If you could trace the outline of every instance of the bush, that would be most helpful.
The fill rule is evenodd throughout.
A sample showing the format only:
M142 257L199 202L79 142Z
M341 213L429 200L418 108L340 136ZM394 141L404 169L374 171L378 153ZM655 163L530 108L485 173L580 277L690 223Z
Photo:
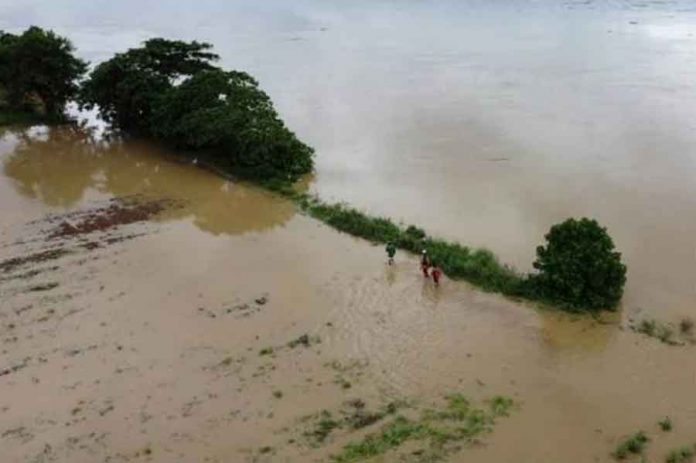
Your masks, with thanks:
M532 266L539 272L530 277L531 286L538 296L567 307L594 310L615 308L623 294L623 289L626 279L626 268L621 261L621 254L615 251L614 244L607 231L594 220L584 218L579 220L569 219L559 225L554 225L546 236L546 246L537 247L537 259Z

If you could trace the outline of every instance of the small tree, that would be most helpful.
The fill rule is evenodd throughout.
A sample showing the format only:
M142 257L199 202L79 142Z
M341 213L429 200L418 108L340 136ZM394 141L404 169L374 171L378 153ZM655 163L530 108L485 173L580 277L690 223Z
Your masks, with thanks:
M623 294L623 289L626 279L626 267L621 261L621 254L615 251L614 243L606 230L594 220L583 218L579 220L569 219L560 224L554 225L546 236L546 246L537 247L537 258L533 265L538 272L530 280L534 289L543 297L569 307L595 310L615 308Z
M20 35L16 35L0 32L0 86L3 90L6 105L13 110L27 110L39 102L47 116L62 116L67 101L76 95L78 88L77 82L86 70L86 63L73 55L74 48L69 40L38 27L31 27Z

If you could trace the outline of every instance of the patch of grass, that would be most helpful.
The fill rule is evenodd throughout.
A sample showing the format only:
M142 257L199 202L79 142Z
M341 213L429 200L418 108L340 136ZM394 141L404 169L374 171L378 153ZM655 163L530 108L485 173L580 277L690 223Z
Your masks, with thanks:
M287 344L289 348L295 348L299 346L308 347L312 345L321 343L321 339L317 336L310 337L309 335L304 334L291 341Z
M264 348L259 351L259 355L262 356L270 355L274 353L274 351L273 347L267 347L265 348Z
M508 397L502 396L494 396L489 402L490 410L494 416L509 416L509 413L514 403L512 399Z
M641 333L651 337L655 335L656 329L656 321L652 320L644 319L639 324L636 330Z
M450 278L469 281L487 291L498 292L512 296L526 296L525 286L526 278L509 267L499 263L498 259L489 251L484 249L472 249L460 244L429 237L424 230L412 225L405 228L384 217L372 217L344 204L327 204L316 198L305 195L295 195L294 197L302 209L315 218L339 230L375 243L384 243L392 242L400 249L414 253L420 253L423 249L427 250L432 260L436 262Z
M693 462L696 454L696 446L685 446L678 449L672 451L666 456L665 461L667 463L688 463Z
M647 336L657 339L666 344L671 345L680 345L681 343L675 339L675 330L669 324L660 322L653 319L644 319L639 322L637 326L632 325L631 329Z
M680 322L679 326L680 330L680 331L683 335L687 335L689 336L693 334L694 322L691 318L683 318Z
M408 440L421 438L425 437L428 431L425 425L408 419L402 416L397 416L393 421L381 429L379 433L367 435L362 441L350 443L345 446L340 454L333 457L334 461L341 463L345 463L359 461L379 455L399 446Z
M640 431L628 437L620 442L613 453L613 457L619 460L626 459L630 454L637 455L642 454L648 439L644 432Z
M668 417L664 417L666 418L658 422L659 427L662 431L667 432L671 431L673 428L673 424L670 418Z
M470 442L476 437L492 430L496 417L503 416L508 413L513 404L511 398L495 397L489 401L490 411L473 407L467 398L460 394L451 394L446 397L446 405L442 408L424 410L420 419L415 419L399 415L383 426L378 432L369 434L359 441L351 442L344 446L341 452L331 458L338 463L349 463L372 458L398 448L403 444L409 441L421 442L420 447L412 453L418 456L419 461L439 461L460 448L460 442Z
M333 418L330 412L326 410L322 411L314 429L304 434L311 439L315 445L323 443L334 430L341 427L341 423Z

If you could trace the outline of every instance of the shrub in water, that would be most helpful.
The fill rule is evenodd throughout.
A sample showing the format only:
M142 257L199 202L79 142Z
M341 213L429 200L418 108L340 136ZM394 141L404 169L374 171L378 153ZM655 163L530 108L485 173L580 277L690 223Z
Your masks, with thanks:
M533 290L538 292L539 296L569 307L594 310L614 308L621 299L626 278L626 268L621 261L621 254L615 251L614 244L607 231L594 220L583 218L579 220L569 219L560 224L554 225L546 236L546 245L537 247L537 258L533 265L538 273L531 276L530 281Z

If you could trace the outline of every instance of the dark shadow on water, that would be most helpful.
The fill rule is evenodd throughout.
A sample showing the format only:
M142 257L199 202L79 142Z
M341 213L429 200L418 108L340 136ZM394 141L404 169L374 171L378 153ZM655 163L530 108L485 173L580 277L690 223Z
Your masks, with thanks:
M40 201L53 208L69 209L83 206L90 200L133 195L143 195L181 200L184 207L169 211L162 216L161 220L178 220L189 218L199 229L216 235L241 233L266 230L285 223L295 215L294 205L265 191L245 184L233 183L185 162L176 161L165 149L144 141L135 140L105 139L76 124L57 127L12 128L0 133L0 144L5 152L0 154L3 175L12 180L13 187L22 196Z

